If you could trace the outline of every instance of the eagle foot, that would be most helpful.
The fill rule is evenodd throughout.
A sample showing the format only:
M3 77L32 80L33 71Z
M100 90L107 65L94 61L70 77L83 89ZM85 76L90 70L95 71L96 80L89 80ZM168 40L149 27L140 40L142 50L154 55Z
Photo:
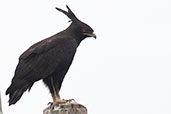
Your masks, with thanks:
M50 109L53 110L55 106L59 106L57 105L62 104L70 103L74 101L75 103L75 100L73 99L68 99L66 100L64 99L60 99L54 102L49 102L48 105L50 105Z

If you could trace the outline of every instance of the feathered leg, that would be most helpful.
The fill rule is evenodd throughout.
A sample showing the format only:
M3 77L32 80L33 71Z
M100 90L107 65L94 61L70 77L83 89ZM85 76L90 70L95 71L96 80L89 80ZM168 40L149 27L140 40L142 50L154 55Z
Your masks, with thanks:
M55 81L55 78L53 77L49 77L43 80L44 82L48 87L50 91L53 101L53 103L50 103L51 105L52 110L54 107L55 106L59 104L68 103L66 102L71 102L72 100L73 99L69 100L71 99L67 100L61 99L60 94L59 96L59 92L61 84L57 83L59 81Z

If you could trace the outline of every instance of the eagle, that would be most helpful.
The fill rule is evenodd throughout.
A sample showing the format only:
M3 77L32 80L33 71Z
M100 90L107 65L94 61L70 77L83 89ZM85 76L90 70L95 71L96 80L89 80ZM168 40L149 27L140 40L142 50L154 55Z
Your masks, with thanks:
M68 28L60 32L55 34L52 36L42 40L34 44L23 53L21 55L19 58L19 62L17 66L15 71L14 76L12 79L11 84L7 89L6 91L6 95L10 94L9 95L9 106L16 103L22 96L23 94L26 90L30 91L34 83L42 79L44 83L48 88L51 94L53 100L52 105L55 106L56 104L69 102L68 101L70 100L65 100L60 97L59 93L62 83L67 72L71 65L77 49L80 44L84 39L88 37L92 37L96 38L96 35L94 34L94 30L87 24L79 20L67 5L66 4L67 11L61 9L56 7L56 9L66 15L71 21L71 23Z

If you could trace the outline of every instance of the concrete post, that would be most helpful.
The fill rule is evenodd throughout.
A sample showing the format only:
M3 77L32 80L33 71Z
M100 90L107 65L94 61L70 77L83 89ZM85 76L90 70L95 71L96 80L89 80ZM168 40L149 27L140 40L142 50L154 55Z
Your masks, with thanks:
M1 99L1 92L0 94L0 114L3 114L2 111Z
M75 102L71 102L73 103L59 104L60 105L53 107L55 108L51 110L50 107L47 107L45 110L44 108L43 114L87 114L87 110L85 106L82 105Z

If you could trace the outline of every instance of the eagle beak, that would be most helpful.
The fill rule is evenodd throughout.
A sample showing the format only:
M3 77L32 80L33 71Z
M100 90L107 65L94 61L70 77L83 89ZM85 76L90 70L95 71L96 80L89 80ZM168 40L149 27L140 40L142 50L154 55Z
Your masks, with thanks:
M89 33L82 33L85 35L89 37L94 37L96 40L96 34L92 33L91 34Z
M92 38L93 36L96 40L96 34L92 33L91 36Z

